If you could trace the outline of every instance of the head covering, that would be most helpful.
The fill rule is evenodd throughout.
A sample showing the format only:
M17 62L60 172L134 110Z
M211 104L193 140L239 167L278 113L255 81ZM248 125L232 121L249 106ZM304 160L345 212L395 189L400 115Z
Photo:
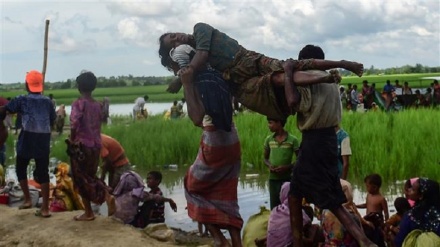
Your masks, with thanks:
M285 182L282 186L280 193L280 197L282 204L272 209L269 219L268 225L267 240L267 246L289 246L293 241L293 236L290 223L290 213L288 203L288 197L290 189L290 182ZM311 219L309 218L304 210L302 210L303 226L307 224L311 223Z
M440 226L440 192L439 183L433 180L425 178L418 178L419 188L419 192L422 196L420 200L416 201L416 205L409 211L408 215L411 221L415 223L417 227L415 228L425 231L437 231Z
M30 92L37 93L41 93L43 90L43 75L39 72L35 70L30 70L26 75L26 83Z

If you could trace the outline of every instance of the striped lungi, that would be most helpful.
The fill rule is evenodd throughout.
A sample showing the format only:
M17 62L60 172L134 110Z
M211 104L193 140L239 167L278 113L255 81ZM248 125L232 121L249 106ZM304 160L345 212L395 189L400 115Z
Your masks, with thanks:
M240 216L237 195L237 189L241 163L241 154L240 145L236 129L233 126L230 132L205 128L202 135L201 142L197 157L195 161L188 171L185 177L185 192L189 217L198 222L206 224L215 224L222 228L235 227L241 229L244 222Z

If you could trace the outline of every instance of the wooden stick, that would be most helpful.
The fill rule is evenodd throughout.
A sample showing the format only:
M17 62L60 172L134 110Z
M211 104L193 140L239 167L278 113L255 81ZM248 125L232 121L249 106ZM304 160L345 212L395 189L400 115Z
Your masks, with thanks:
M48 36L49 26L50 20L46 20L45 26L45 30L44 47L44 54L43 67L42 71L43 79L43 83L45 82L45 78L47 62L48 44Z

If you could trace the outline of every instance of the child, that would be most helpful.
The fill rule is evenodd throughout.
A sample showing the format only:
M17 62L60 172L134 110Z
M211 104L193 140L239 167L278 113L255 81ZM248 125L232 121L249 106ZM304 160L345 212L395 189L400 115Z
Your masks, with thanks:
M367 193L366 203L355 206L358 208L366 208L366 216L364 216L364 219L373 223L375 229L370 229L368 228L364 229L366 234L369 239L379 246L385 246L383 233L384 221L388 220L389 217L387 201L380 192L380 189L382 182L381 176L378 174L371 174L365 177L364 182L366 186L368 194Z
M32 207L32 203L28 185L27 172L27 168L31 159L35 160L36 166L33 174L34 180L40 184L43 201L41 209L36 211L35 215L41 217L50 217L49 208L49 158L50 148L51 128L55 119L55 111L49 98L42 95L43 89L43 75L34 69L26 74L26 88L29 94L19 96L11 100L4 108L10 113L16 113L23 118L19 127L23 128L18 137L17 146L16 169L17 177L24 194L24 202L18 209L26 209Z
M164 200L147 200L139 207L139 211L135 218L133 225L136 227L143 228L152 223L161 223L165 222L164 213ZM159 187L158 187L161 182L162 178L162 174L157 171L150 171L147 176L147 185L151 190L147 193L152 196L163 198L163 194ZM174 211L175 203L171 199L167 199Z
M285 119L281 120L267 118L269 130L274 134L267 136L264 142L264 161L270 172L269 179L270 207L271 211L275 207L281 204L280 197L280 191L283 183L290 181L291 170L293 166L292 158L294 154L297 155L299 148L299 142L297 138L286 131L284 128L286 121Z
M94 220L95 216L90 203L101 204L106 200L109 201L111 198L107 188L103 182L97 178L96 174L98 166L101 146L101 138L100 134L101 128L101 104L93 99L92 93L96 86L97 82L95 75L91 72L84 72L77 77L76 80L81 97L73 102L70 118L71 132L70 139L66 141L68 146L68 153L71 159L71 169L75 187L79 192L82 198L85 210L84 214L79 215L74 217L74 220L81 221L89 221Z
M385 224L385 228L387 239L388 244L389 246L393 246L395 236L399 231L399 225L402 218L405 213L410 210L411 207L407 199L403 197L399 197L395 199L394 204L395 208L397 212L388 219Z

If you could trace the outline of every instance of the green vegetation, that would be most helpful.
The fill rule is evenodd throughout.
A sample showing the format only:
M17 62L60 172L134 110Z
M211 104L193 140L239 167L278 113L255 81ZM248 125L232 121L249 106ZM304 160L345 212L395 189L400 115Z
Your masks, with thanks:
M168 85L164 84L160 85L134 86L116 87L99 87L94 92L95 99L100 100L109 96L111 103L133 103L137 97L147 94L150 102L171 102L175 100L180 100L183 96L183 90L176 94L171 94L166 91ZM343 77L341 84L346 85L349 83L361 85L363 80L368 80L369 83L376 83L376 89L381 91L387 80L390 80L393 85L395 80L398 80L402 86L404 81L408 81L411 88L427 88L432 82L432 80L421 79L425 77L440 76L440 73L425 73L423 74L404 74L382 75L375 75L359 77L355 76L351 76ZM53 94L58 104L63 104L70 105L79 95L78 89L73 88L67 89L49 89L45 91L45 95ZM5 89L0 95L4 97L14 97L21 94L26 94L23 84L20 90L9 90Z
M369 173L377 172L386 180L391 181L400 180L416 176L426 176L440 181L440 153L438 147L440 136L437 131L440 124L440 111L433 109L419 109L417 110L407 110L389 114L382 112L376 112L358 113L344 112L342 126L350 135L353 154L350 160L351 165L349 175L351 180L360 180ZM146 120L133 123L127 118L116 118L114 124L103 128L103 132L119 140L124 147L132 163L136 166L138 171L143 172L169 164L190 165L194 160L197 152L202 130L193 126L192 122L188 118L172 121L164 120L162 116L153 116ZM252 113L243 113L235 117L235 123L240 137L242 153L242 168L243 172L252 171L266 171L263 161L263 142L265 137L270 134L267 125L266 117ZM66 147L64 141L66 135L55 138L52 148L52 156L62 160L69 160L65 151ZM300 138L300 134L296 126L296 119L292 116L286 124L286 129ZM8 156L12 156L13 137L8 139Z

